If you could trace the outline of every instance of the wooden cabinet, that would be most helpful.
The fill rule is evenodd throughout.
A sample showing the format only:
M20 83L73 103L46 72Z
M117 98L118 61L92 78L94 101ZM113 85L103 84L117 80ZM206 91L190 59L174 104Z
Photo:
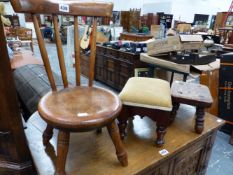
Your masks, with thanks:
M219 69L214 69L216 70L208 71L202 71L200 74L200 84L206 85L210 90L213 100L213 102L210 108L206 109L206 112L210 112L208 113L218 116L218 97L218 87L219 73Z
M126 82L129 78L134 76L134 72L135 68L140 68L147 67L147 64L140 61L140 55L127 52L124 52L110 48L102 46L97 46L96 54L95 75L95 80L97 80L119 91L123 88ZM88 77L89 73L89 57L85 55L81 55L81 72L84 76Z
M101 175L105 174L114 175L203 175L205 174L213 145L218 128L222 126L224 122L218 122L218 118L207 113L205 117L205 128L202 134L196 134L193 130L193 123L195 112L192 107L185 105L181 105L174 123L167 128L165 143L163 147L157 147L152 144L156 130L153 121L146 117L142 119L138 116L131 122L128 128L128 135L124 142L128 155L129 161L128 167L121 167L117 160L114 150L114 146L109 138L105 127L100 135L95 132L75 133L71 134L72 140L70 143L66 169L67 171L67 175L84 175L90 174ZM50 149L44 149L42 145L41 135L44 128L44 123L37 112L28 120L28 129L26 133L28 139L30 143L30 148L36 165L40 174L50 175L54 175L54 165L53 163L56 159L55 153L53 148L56 144L57 135L54 135L51 141ZM168 152L166 155L161 155L159 152L165 148Z
M146 26L150 29L151 29L151 25L159 25L159 16L153 13L149 13L147 14L143 14L145 15L141 16L140 21L141 19L141 24L142 28L144 26Z
M208 164L208 162L215 137L215 133L212 132L212 133L206 136L199 141L195 143L194 143L189 147L188 147L181 152L180 153L157 166L156 166L150 170L139 173L142 175L181 175L185 174L192 175L204 175L206 171Z
M130 32L133 29L131 28L138 29L139 29L141 24L140 23L140 11L142 10L138 9L130 9L130 11L121 11L121 26L123 27L124 31Z
M96 70L95 79L97 80L104 83L117 90L121 90L124 86L126 82L129 78L134 76L134 69L136 68L147 67L146 63L141 62L140 59L140 55L121 51L101 46L97 46L95 72Z
M13 80L12 71L10 66L10 62L7 51L6 42L6 38L5 40L3 25L0 18L0 35L1 43L0 48L1 52L0 67L0 112L0 175L26 175L28 174L33 175L37 174L34 168L30 153L27 144L19 108L19 105Z
M222 23L227 13L228 12L218 12L216 18L214 26L214 30L218 30L217 29L222 27Z

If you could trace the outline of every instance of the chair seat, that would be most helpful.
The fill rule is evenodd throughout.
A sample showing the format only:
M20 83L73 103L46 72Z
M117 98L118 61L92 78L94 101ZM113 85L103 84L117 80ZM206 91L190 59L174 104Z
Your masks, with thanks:
M86 131L98 128L104 126L116 118L122 107L121 102L118 96L111 92L107 90L101 88L93 87L81 87L68 88L55 92L49 92L41 99L39 103L38 110L42 118L47 122L52 125L56 128L63 129L67 129L75 131Z
M164 80L154 78L136 77L131 77L127 82L120 94L120 98L125 105L142 107L154 109L158 109L166 111L171 111L172 109L172 104L170 86L168 82Z

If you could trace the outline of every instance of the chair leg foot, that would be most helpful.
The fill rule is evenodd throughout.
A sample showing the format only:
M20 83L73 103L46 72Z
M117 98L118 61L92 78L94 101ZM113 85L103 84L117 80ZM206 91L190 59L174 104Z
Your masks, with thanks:
M69 132L59 131L58 137L57 148L57 154L56 167L56 171L55 175L66 175L65 170L66 159L68 151L69 145L70 134Z
M52 138L53 134L53 127L51 125L47 124L47 126L43 133L43 137L42 135L43 140L43 144L44 146L48 145L50 139Z
M157 124L157 130L156 128L157 136L156 145L159 147L163 146L163 145L165 141L164 142L164 137L166 133L166 127L162 126L161 126Z
M128 164L128 158L127 153L120 138L119 130L114 120L111 124L107 125L107 128L114 145L116 150L117 157L120 162L122 166L127 166Z

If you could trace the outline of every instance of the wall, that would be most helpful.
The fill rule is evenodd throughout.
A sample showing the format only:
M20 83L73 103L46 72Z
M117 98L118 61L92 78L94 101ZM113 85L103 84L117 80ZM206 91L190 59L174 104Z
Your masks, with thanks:
M162 12L171 13L172 8L171 3L172 0L126 0L128 1L122 0L106 0L109 2L113 2L114 4L114 10L117 11L129 10L131 8L141 8L141 14L150 13Z
M103 1L113 2L114 4L114 10L119 11L124 10L128 10L131 8L141 8L141 14L149 13L163 12L174 15L174 19L189 22L193 22L194 16L194 14L209 14L210 16L209 21L211 17L211 15L216 15L217 12L225 11L229 11L228 10L231 3L231 0L105 0ZM32 28L31 24L28 26L25 22L25 20L24 15L20 14L19 13L19 17L21 26L26 26ZM5 3L6 5L6 10L9 14L13 14L15 13L10 4L11 3ZM96 1L100 1L98 0L93 0Z
M209 20L211 19L211 15L216 15L217 12L226 11L228 11L229 8L232 1L233 0L126 0L128 1L122 0L106 0L114 3L114 10L120 11L123 10L128 10L131 8L141 8L141 14L150 13L163 12L167 13L172 14L174 15L174 19L189 22L193 22L194 16L194 14L209 14L210 16Z
M172 0L144 0L143 3L142 12L143 14L150 13L163 12L169 14L172 12Z
M5 10L7 14L7 15L11 15L16 14L13 9L10 3L11 2L5 2ZM24 27L26 26L24 14L18 14L20 25Z
M229 8L232 1L232 0L189 0L173 0L172 3L172 14L174 14L174 19L189 22L193 22L194 16L194 14L206 14L210 15L209 20L211 19L211 15L216 15L218 11L219 12L224 11L228 11Z

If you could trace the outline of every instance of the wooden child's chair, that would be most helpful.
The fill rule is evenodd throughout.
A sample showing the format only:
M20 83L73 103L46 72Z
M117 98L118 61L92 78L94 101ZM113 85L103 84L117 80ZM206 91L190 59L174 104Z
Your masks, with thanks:
M51 86L52 91L46 94L40 101L38 107L39 114L48 124L46 129L43 134L43 142L45 146L48 143L53 134L53 127L59 130L57 148L56 175L65 175L65 165L69 144L70 132L80 132L94 130L107 126L108 131L115 146L118 159L123 166L127 166L127 154L120 139L119 130L115 122L115 119L119 113L122 107L119 97L113 93L107 90L101 88L93 87L94 69L95 61L96 43L97 17L111 17L112 13L113 5L112 3L103 3L79 1L77 0L70 1L34 0L12 0L11 2L15 12L29 13L32 14L33 21L41 54ZM58 27L58 15L70 15L74 16L74 37L75 57L76 79L76 87L69 87L67 77L61 40ZM39 26L36 14L52 14L54 26L57 50L64 88L64 89L58 91L55 84L48 56ZM93 26L91 47L89 81L88 86L80 86L80 49L78 31L78 24L77 17L79 16L89 16L93 17Z

